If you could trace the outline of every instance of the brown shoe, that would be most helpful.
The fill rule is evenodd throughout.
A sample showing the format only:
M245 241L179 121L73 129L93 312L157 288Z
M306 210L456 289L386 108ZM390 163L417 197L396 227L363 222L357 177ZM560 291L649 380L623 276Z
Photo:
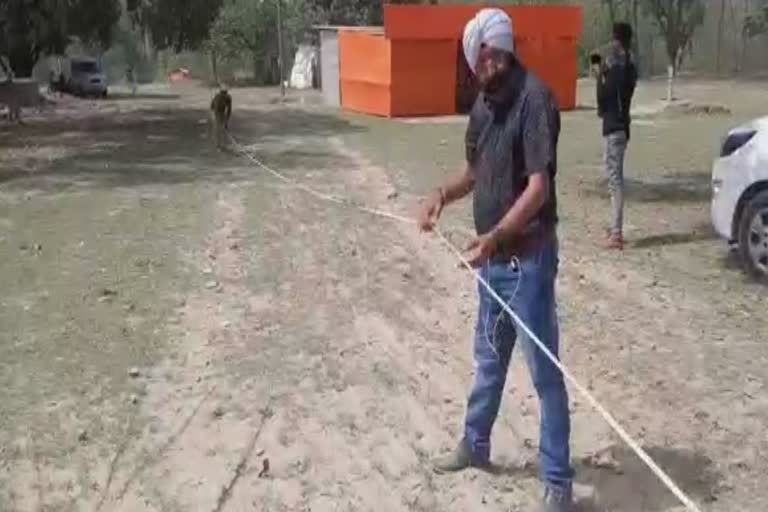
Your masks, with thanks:
M603 241L602 245L604 249L615 250L624 251L624 240L622 235L618 234L611 234Z
M474 458L468 443L463 439L454 450L447 454L437 459L433 463L433 468L436 473L441 474L457 472L470 468L487 469L491 467L489 461L479 461Z

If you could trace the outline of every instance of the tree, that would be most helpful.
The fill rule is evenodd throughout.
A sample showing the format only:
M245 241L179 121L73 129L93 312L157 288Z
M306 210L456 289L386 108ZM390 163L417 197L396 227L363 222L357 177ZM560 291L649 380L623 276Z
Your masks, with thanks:
M206 46L213 56L212 61L217 57L230 58L240 58L245 51L250 54L255 80L270 83L275 83L275 69L279 52L277 22L277 0L226 0L218 16L212 25ZM294 0L282 3L283 29L283 40L290 51L294 48L306 29L315 21L312 11L302 2Z
M379 25L383 23L383 2L372 0L320 0L317 5L320 9L320 12L325 14L329 23L335 25ZM401 1L388 3L407 3Z
M0 53L7 56L13 73L21 78L30 76L35 65L43 54L61 54L74 38L87 45L95 45L105 49L109 46L112 36L112 31L120 16L121 10L119 0L2 0L0 4Z
M665 42L667 54L673 77L677 74L683 60L684 51L691 43L693 35L696 29L704 20L705 9L702 0L644 0L643 4L647 12L654 20Z
M716 58L716 72L719 76L721 69L722 50L723 36L724 27L725 19L725 0L720 0L720 9L719 13L717 29Z
M161 49L171 48L177 52L187 49L196 49L207 40L211 26L219 13L222 5L222 0L127 0L127 9L134 23L144 31L149 33L156 48Z
M742 36L742 47L741 58L742 68L746 57L747 46L749 41L757 37L768 33L768 0L764 0L762 5L757 12L746 15L742 23L741 38Z

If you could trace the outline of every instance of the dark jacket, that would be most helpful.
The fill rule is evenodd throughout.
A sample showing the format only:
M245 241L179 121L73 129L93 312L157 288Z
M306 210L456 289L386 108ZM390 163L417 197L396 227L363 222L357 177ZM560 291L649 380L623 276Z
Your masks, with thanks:
M631 119L630 115L631 103L637 82L637 68L627 53L621 50L616 50L606 63L606 67L598 80L597 91L598 115L603 119L603 135L606 136L619 131L625 131L629 139Z

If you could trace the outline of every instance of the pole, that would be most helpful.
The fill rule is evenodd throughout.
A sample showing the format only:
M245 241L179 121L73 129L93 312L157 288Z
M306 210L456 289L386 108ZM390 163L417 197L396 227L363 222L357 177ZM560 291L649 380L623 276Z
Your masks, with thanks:
M282 0L277 0L277 22L278 44L279 73L280 77L280 89L281 97L285 97L286 92L285 89L284 76L285 78L284 67L283 42L282 31Z

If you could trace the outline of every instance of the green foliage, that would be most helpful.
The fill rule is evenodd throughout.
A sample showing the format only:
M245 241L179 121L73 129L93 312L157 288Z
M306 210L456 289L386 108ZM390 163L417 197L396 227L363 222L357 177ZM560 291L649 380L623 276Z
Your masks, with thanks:
M119 0L3 0L0 4L0 52L8 57L15 76L29 77L35 64L42 54L61 54L74 38L85 44L101 46L105 50L111 42L114 27L120 16L121 10Z
M177 52L186 49L193 49L199 47L208 37L210 28L221 8L222 0L127 0L127 9L134 23L151 34L155 47L159 49L171 48Z
M211 27L209 38L204 47L220 58L232 61L241 60L244 54L248 55L253 68L254 80L258 83L273 83L278 81L277 73L278 39L277 0L226 0L218 16ZM287 59L313 22L317 21L309 5L300 0L281 0L283 39Z
M334 25L379 25L383 23L383 17L382 2L366 0L321 0L316 3L318 10L328 23ZM391 2L394 3L406 3L404 2Z
M207 47L223 57L234 57L239 55L244 51L249 51L256 57L274 54L277 50L277 5L275 0L227 0L211 28ZM289 2L282 5L285 24L301 25L291 22L301 18L300 9L296 9L297 2ZM285 34L284 38L291 38L293 34Z
M749 39L768 33L768 0L764 0L757 13L746 16L743 22L742 29L742 34L744 38Z
M141 83L154 80L156 76L156 62L154 52L147 52L145 47L142 33L134 28L128 23L120 22L116 28L111 49L104 54L103 59L104 68L110 83L120 82L127 79L127 71L130 67L134 71L137 81Z
M90 45L98 45L103 51L111 45L115 27L122 13L122 8L119 0L71 0L64 3L68 6L64 10L66 17L66 34L78 38L82 43Z
M668 58L676 73L682 63L683 51L689 44L697 27L704 23L705 7L702 0L643 0L643 7L648 15L654 20L661 35L665 41Z

